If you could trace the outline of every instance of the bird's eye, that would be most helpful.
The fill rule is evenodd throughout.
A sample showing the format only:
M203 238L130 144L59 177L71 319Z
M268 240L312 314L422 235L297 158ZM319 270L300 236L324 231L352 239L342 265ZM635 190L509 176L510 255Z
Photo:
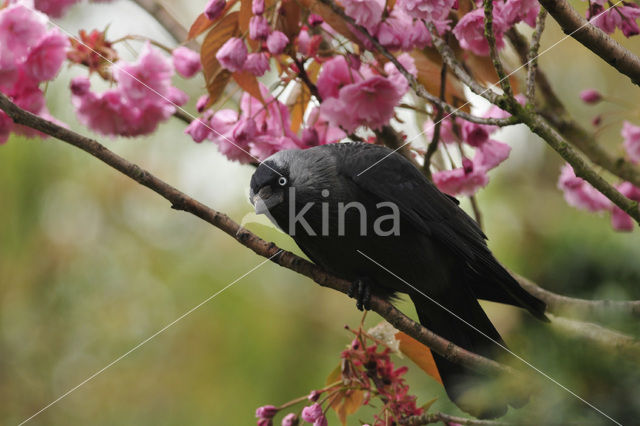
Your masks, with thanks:
M286 185L288 181L286 177L282 176L278 178L278 183L280 186L284 186Z

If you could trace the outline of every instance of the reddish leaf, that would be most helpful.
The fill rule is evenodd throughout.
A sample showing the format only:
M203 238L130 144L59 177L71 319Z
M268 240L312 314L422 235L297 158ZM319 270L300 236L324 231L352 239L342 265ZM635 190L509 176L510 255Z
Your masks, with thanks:
M238 11L227 15L207 34L201 48L201 62L203 66L203 72L207 89L210 97L210 104L214 103L223 91L230 77L230 73L223 69L215 57L215 55L222 45L232 37L238 35Z
M244 91L248 93L253 97L257 99L264 105L265 103L260 90L259 84L255 76L247 71L239 71L232 73L233 77L236 82Z
M282 6L279 12L276 28L278 29L288 36L290 40L293 40L298 34L300 30L300 14L301 16L300 4L296 1L289 0L282 3Z
M395 336L399 343L400 351L413 361L416 364L429 375L439 382L443 383L439 373L431 352L430 349L411 337L402 332L398 332Z
M434 60L432 56L418 50L414 50L411 54L414 59L416 67L418 72L417 79L425 88L429 92L435 96L439 96L440 92L440 85L441 79L440 77L442 64L441 60ZM467 102L462 85L453 74L448 72L445 85L445 100L450 104L457 107L466 104ZM470 111L470 105L465 105L462 110L468 112Z
M299 130L303 120L305 112L312 96L310 91L306 85L302 83L297 83L290 95L287 104L291 112L291 129L295 134ZM320 68L320 64L314 60L306 69L307 75L312 82L315 82Z
M230 0L227 4L225 8L219 17L214 20L210 20L203 14L205 13L200 14L192 24L189 30L187 40L193 39L197 37L213 26L215 23L225 16L228 11L238 0Z
M360 390L350 390L345 393L339 406L334 408L343 426L346 426L346 422L347 416L352 414L356 412L363 404L364 400L364 392Z

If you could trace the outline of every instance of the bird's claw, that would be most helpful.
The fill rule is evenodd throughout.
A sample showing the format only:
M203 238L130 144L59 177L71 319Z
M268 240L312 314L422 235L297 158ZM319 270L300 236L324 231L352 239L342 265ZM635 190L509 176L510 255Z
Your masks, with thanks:
M361 311L370 309L371 293L371 282L367 279L357 279L352 283L348 293L348 296L356 299L356 305L357 309Z

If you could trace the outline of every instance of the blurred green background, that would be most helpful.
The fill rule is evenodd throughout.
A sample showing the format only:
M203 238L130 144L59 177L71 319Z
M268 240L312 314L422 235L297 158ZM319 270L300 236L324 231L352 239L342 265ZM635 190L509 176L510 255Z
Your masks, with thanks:
M75 148L55 140L30 140L14 137L0 149L0 414L3 424L18 424L264 260L219 231L187 213L173 211L165 200ZM322 386L350 338L343 325L357 326L361 318L354 301L268 262L33 419L29 424L241 425L254 423L254 408L266 404L278 405ZM504 130L499 138L515 148L510 159L491 174L491 184L478 195L492 250L507 266L556 292L588 298L640 299L640 233L613 233L607 218L567 207L555 183L562 163L557 155L522 128ZM640 372L638 360L623 358L540 324L516 309L487 303L486 308L512 350L620 422L632 423L640 417ZM183 132L183 123L171 119L152 137L129 140L98 138L110 148L187 193L240 221L252 209L246 200L252 167L227 162L211 143L195 144ZM635 105L639 90L570 38L540 57L541 66L574 116L587 127L596 113L609 113L599 140L615 152L621 151L620 123L623 118L637 121L638 112L610 103L589 107L579 103L578 92L590 86ZM142 32L170 44L169 36L133 4L122 1L107 5L78 6L59 24L70 30L110 27L110 37ZM528 406L508 416L537 423L608 424L606 419L552 382L542 378L531 385L539 390ZM67 86L72 76L85 71L75 68L64 71L48 88L48 105L52 114L83 133L88 133L74 118ZM410 367L407 378L420 404L438 397L433 409L462 415L447 399L441 387L406 360L397 361ZM249 223L248 228L288 249L298 251L288 238L268 227ZM639 335L637 319L608 317L604 324ZM181 2L178 17L186 23L195 17L204 2ZM565 36L550 19L542 43L546 48ZM202 91L202 81L175 80L196 99ZM366 408L350 419L350 424L373 420ZM638 40L623 41L631 50L640 51ZM371 313L366 324L375 325L381 319ZM413 315L411 306L403 301L400 308ZM507 356L514 366L529 368Z

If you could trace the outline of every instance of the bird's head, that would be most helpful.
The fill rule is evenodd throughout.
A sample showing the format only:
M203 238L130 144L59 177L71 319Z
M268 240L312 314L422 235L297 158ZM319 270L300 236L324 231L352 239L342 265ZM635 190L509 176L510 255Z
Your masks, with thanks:
M251 179L250 186L250 201L254 206L256 214L267 214L286 205L288 197L288 191L291 187L290 168L292 153L288 151L282 151L275 154L260 164Z

